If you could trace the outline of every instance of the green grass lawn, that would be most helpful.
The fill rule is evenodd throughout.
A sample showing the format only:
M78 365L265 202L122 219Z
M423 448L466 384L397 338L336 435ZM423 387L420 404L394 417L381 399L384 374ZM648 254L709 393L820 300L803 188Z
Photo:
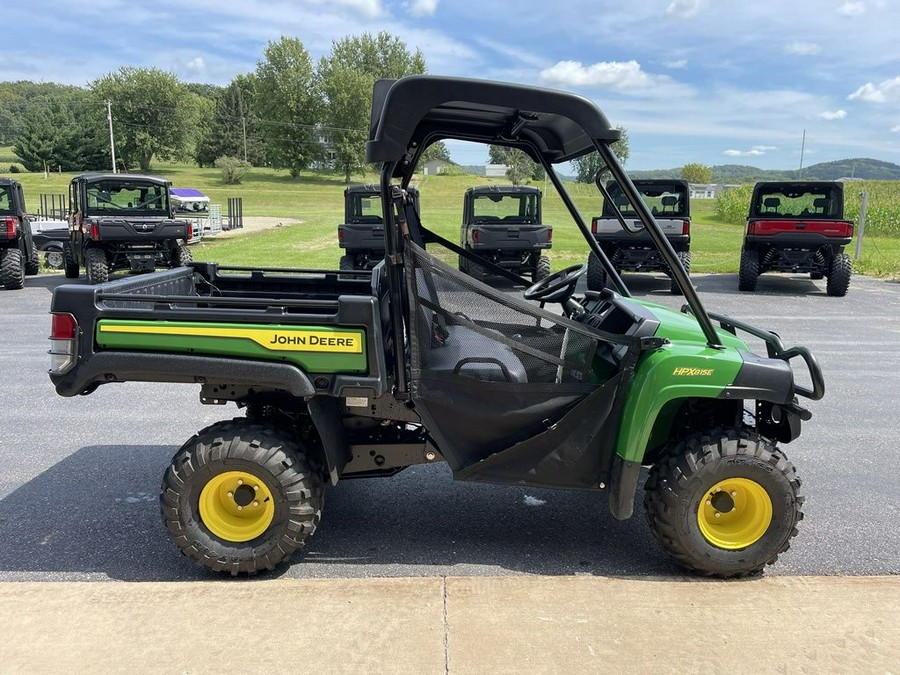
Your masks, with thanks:
M270 216L303 221L298 224L227 238L208 237L193 248L195 259L217 261L224 264L245 265L336 268L341 251L337 245L336 228L343 218L343 177L339 175L307 172L297 179L291 178L286 171L254 167L241 185L225 185L217 169L204 169L182 164L158 164L153 171L167 177L178 187L195 187L209 195L213 203L225 204L228 197L243 197L245 216ZM695 200L692 204L692 269L701 273L735 273L738 268L744 226L722 222L716 217L714 200ZM419 182L423 223L446 238L458 241L464 191L469 187L484 184L506 184L506 180L465 175L423 177ZM546 183L543 207L545 222L554 225L553 248L549 254L554 269L586 260L588 248L552 186ZM853 263L856 272L883 277L900 277L900 238L865 238L862 259ZM30 210L37 211L40 193L64 194L73 175L53 173L46 179L41 173L21 173L13 176L23 184ZM600 212L601 200L593 184L566 184L586 219ZM354 182L377 182L377 175L354 176Z

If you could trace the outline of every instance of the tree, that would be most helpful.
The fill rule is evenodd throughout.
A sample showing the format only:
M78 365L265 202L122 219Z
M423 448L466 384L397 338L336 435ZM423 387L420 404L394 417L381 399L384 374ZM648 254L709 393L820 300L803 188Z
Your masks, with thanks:
M13 151L28 171L42 171L46 167L61 168L67 171L76 171L106 168L110 166L108 142L103 131L105 112L84 99L85 92L62 91L38 97L30 102L19 126Z
M188 91L175 75L153 68L123 67L92 82L90 88L96 103L101 104L108 100L112 105L117 155L128 165L137 164L143 172L149 170L153 158L179 158L186 155L200 107L197 95Z
M349 184L353 172L363 169L372 90L375 81L382 78L399 78L406 75L425 72L425 61L419 49L412 55L400 38L381 31L376 37L370 34L344 38L333 43L331 55L320 60L317 73L318 84L324 101L323 120L329 147L334 154L334 165L344 173L345 179Z
M580 183L593 183L598 172L606 169L605 163L597 151L593 151L572 161L576 174L576 181ZM620 139L612 144L611 148L613 153L622 164L625 164L630 154L629 141L627 130L622 127L616 127L621 133Z
M544 176L543 166L532 160L523 150L497 145L490 145L488 149L489 153L489 162L495 164L502 164L507 166L506 176L515 186L527 178L534 180L543 180Z
M705 165L698 163L689 163L682 167L681 172L681 177L690 183L699 184L706 184L711 182L712 176L712 172L710 168Z
M453 163L448 149L443 141L438 141L426 147L419 160L419 164L423 165L431 161L440 160L450 163Z
M200 166L211 166L218 157L224 156L244 158L253 165L262 165L265 160L264 142L259 131L259 119L256 112L255 89L255 75L237 75L227 87L218 93L214 101L214 111L207 127L198 142L195 155L195 159Z
M321 156L322 150L316 129L321 106L317 95L312 61L306 49L299 39L282 36L277 42L269 42L264 51L264 58L258 62L255 77L255 99L261 121L259 128L265 143L266 156L275 166L288 169L292 177L296 177Z

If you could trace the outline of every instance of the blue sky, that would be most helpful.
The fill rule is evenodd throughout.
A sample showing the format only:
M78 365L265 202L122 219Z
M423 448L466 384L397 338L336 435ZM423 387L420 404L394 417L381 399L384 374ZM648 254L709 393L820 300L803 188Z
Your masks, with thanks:
M5 26L17 26L17 38L0 63L0 80L52 81L82 85L122 65L151 66L174 72L181 80L225 84L236 74L253 70L267 42L285 34L300 38L315 59L327 53L333 40L347 35L388 30L424 52L430 73L505 80L577 91L595 101L613 123L627 127L632 145L628 169L673 168L689 162L751 164L765 168L797 169L803 129L807 136L804 165L851 157L872 157L900 164L900 2L884 0L795 0L744 2L733 0L563 0L559 1L379 0L189 0L51 2L8 3L4 9ZM484 162L485 154L455 145L450 150L461 163Z

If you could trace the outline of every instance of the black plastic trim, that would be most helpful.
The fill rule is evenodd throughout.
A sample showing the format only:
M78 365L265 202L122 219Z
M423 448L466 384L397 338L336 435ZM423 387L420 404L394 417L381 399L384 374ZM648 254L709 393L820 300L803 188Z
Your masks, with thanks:
M635 494L641 471L641 464L624 460L617 453L613 458L610 476L610 485L609 504L612 515L619 520L625 520L633 516Z

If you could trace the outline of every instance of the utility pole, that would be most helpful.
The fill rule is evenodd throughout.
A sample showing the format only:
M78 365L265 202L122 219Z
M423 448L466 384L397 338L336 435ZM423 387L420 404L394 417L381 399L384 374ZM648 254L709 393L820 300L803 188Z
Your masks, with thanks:
M111 106L111 102L106 99L110 140L110 144L112 163L112 170L115 175L117 171L115 149L112 121Z
M240 87L238 87L239 108L242 125L243 147L244 161L247 161L248 155L247 146L246 123L243 107L243 102L242 91Z
M798 180L802 179L803 160L804 156L805 144L805 129L803 129L800 158L800 164L798 174Z

